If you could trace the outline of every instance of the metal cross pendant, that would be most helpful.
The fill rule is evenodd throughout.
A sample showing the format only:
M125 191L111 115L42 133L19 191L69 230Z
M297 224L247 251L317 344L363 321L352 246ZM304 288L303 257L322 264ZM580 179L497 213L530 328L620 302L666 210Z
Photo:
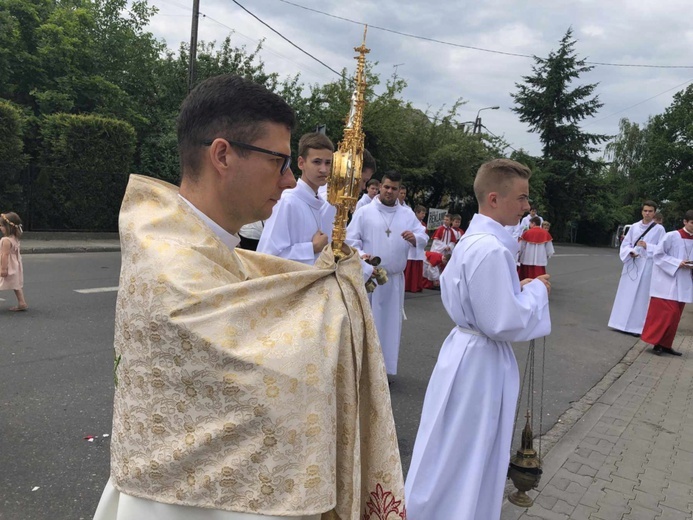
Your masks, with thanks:
M389 228L386 230L386 234L388 237L388 239L391 233L391 230Z

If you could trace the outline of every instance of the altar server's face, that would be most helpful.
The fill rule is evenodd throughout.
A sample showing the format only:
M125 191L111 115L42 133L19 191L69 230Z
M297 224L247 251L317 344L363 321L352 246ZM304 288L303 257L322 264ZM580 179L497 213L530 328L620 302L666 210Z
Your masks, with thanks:
M517 225L518 222L530 208L529 199L529 181L516 176L509 184L503 192L498 193L496 198L498 210L499 223L502 225L512 226Z
M309 148L305 158L299 156L298 161L298 166L302 173L301 178L310 186L315 190L320 187L326 184L331 171L333 156L333 152L328 149L319 149Z

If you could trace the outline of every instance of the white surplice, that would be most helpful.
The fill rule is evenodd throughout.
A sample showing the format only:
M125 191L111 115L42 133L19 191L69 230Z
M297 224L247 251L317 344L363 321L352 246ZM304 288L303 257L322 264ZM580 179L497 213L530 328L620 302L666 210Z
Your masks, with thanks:
M650 295L650 289L653 265L653 255L657 245L665 235L665 229L657 223L642 240L647 244L647 249L636 245L637 241L650 225L640 221L633 224L626 235L621 245L619 255L624 265L622 271L610 318L608 324L610 328L634 334L641 334L647 313ZM631 251L639 255L634 258L630 256Z
M332 232L336 209L319 196L300 178L295 188L284 192L280 200L273 209L271 217L266 221L256 252L264 253L300 262L309 265L313 265L321 252L314 253L312 239L316 232L320 230L328 236L328 243L331 242Z
M411 209L397 204L391 207L383 205L377 195L371 204L366 205L353 215L352 221L347 228L347 244L358 250L360 255L367 254L381 258L381 265L387 272L388 280L386 284L378 286L371 295L371 300L373 315L384 356L387 373L393 375L397 373L397 364L401 333L404 296L404 271L410 250L418 246L425 247L428 237L423 227ZM417 238L415 247L400 236L404 231L411 231Z
M371 198L368 194L369 193L365 193L358 201L355 207L354 212L366 205L371 203L375 197Z
M271 516L204 508L199 508L175 504L162 503L121 493L113 484L110 477L104 489L93 520L319 520L321 515L285 516ZM234 249L240 241L238 237L229 233L203 213L185 198L180 196L191 208L210 228L229 249Z
M441 295L445 308L456 325L443 344L428 386L405 489L408 520L454 519L459 520L498 520L500 514L509 461L514 416L519 389L519 372L510 341L525 341L547 335L551 329L547 289L541 281L535 280L520 289L515 263L518 247L516 240L497 222L477 213L457 246L441 277Z
M680 236L679 231L673 231L666 234L654 250L653 257L654 266L652 271L651 288L650 296L654 297L686 303L693 303L693 276L690 269L680 268L681 260L693 261L693 240L685 240Z
M522 240L520 243L520 247L519 260L521 264L535 266L545 266L548 264L548 260L555 252L552 241L540 244L533 243Z

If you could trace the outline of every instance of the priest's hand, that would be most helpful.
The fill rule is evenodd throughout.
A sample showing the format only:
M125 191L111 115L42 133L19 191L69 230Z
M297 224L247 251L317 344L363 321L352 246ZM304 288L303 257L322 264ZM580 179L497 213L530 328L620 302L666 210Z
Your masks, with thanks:
M637 242L636 246L639 246L645 249L647 248L647 243L645 241L641 240Z
M409 242L412 246L416 246L416 238L412 231L406 230L408 231L405 231L401 234L402 238Z
M319 230L313 235L312 239L313 249L314 253L318 253L322 251L327 244L328 240L328 236Z
M693 262L689 261L682 261L679 266L680 267L682 268L693 269Z

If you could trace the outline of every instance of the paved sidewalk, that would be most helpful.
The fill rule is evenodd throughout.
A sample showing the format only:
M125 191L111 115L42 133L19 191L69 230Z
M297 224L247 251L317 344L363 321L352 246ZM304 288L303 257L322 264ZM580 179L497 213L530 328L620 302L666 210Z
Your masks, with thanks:
M652 519L673 520L693 518L693 335L678 335L673 347L683 352L683 357L655 356L648 345L638 341L639 354L630 366L551 449L544 459L544 474L537 490L529 493L535 500L535 505L525 510L505 501L501 520L532 519L563 520L641 520Z
M120 244L118 233L84 233L74 232L54 233L26 232L21 240L21 254L55 253L94 252L113 252L120 251Z

